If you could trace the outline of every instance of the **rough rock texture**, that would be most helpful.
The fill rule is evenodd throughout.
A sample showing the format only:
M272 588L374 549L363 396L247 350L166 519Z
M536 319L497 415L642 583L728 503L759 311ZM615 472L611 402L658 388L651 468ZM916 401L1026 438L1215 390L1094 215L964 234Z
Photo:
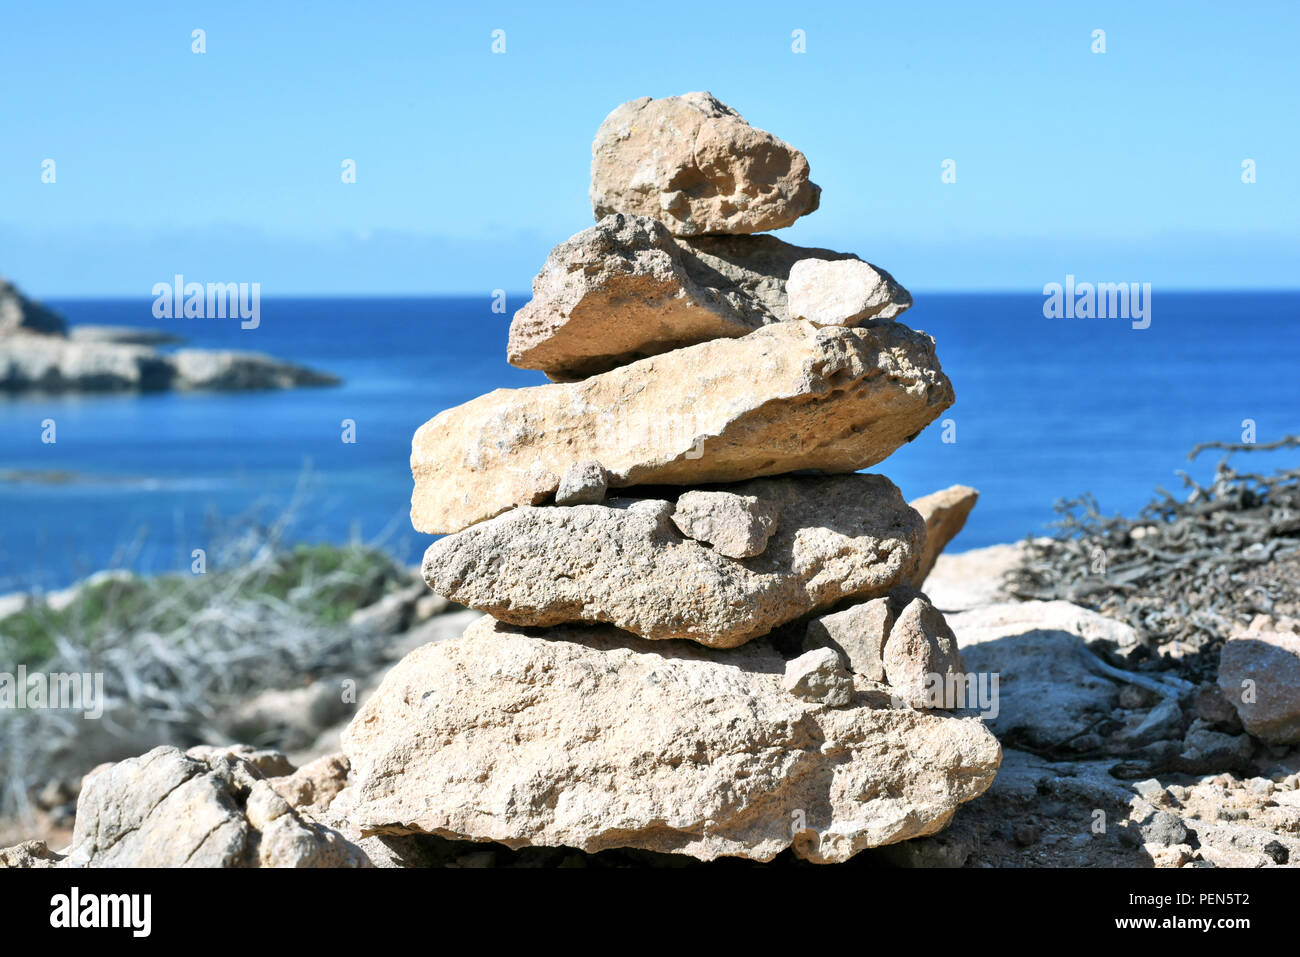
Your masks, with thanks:
M344 755L338 753L323 756L284 776L272 777L269 782L273 789L295 809L319 810L327 807L346 785L349 771L349 763Z
M780 511L772 501L729 492L690 490L679 497L671 517L678 530L687 537L708 544L722 555L732 558L745 558L761 554L777 528Z
M956 708L974 704L953 693L953 685L948 679L964 675L965 667L957 646L957 640L942 615L923 597L918 596L910 601L897 616L884 647L882 658L886 681L894 695L914 708Z
M817 862L845 860L864 848L935 832L945 826L957 806L982 792L993 779L1001 747L977 719L889 708L865 699L843 709L805 702L780 689L786 662L765 640L723 653L687 643L645 643L609 628L561 628L530 634L484 617L459 639L418 649L395 667L343 735L354 778L339 799L362 834L427 834L522 845L566 846L592 852L620 846L683 854L706 860L729 854L766 861L792 844L796 855Z
M704 91L660 99L641 98L619 105L601 125L592 144L591 199L596 219L617 211L648 216L663 221L674 234L686 236L706 233L747 234L784 227L817 208L821 189L810 181L808 164L803 154L769 133L752 127L735 111Z
M23 333L0 337L0 391L153 391L170 389L219 390L266 389L338 384L338 378L256 353L225 351L183 350L167 355L147 346L103 341L79 341L58 336Z
M790 320L785 281L795 263L813 256L821 260L859 260L848 254L794 246L770 236L700 237L693 241L675 240L662 224L645 216L610 215L554 248L533 283L533 298L515 314L510 330L507 357L515 366L543 370L553 379L575 379L602 372L639 359L714 339L741 337L767 324ZM880 278L887 302L879 311L895 315L911 305L911 296L882 269L861 264Z
M79 797L71 851L61 867L366 867L365 855L336 832L295 811L255 766L232 752L206 751L195 757L170 747L159 747L142 756L99 769L86 777Z
M1040 749L1060 746L1083 734L1116 707L1116 684L1091 672L1079 652L1087 640L1109 638L1122 645L1136 641L1129 626L1063 601L995 604L948 616L947 622L957 638L966 668L972 673L998 675L998 713L987 717L989 726L1002 741L1023 741Z
M8 848L0 848L0 869L9 868L51 868L57 866L64 856L49 849L43 841L26 841Z
M913 587L921 588L947 544L961 531L978 498L978 491L967 486L955 485L914 500L909 504L923 516L927 528L926 541L920 564L911 582Z
M597 504L605 499L609 477L600 463L593 460L573 463L565 471L561 477L555 498L557 505Z
M63 318L39 303L28 299L10 281L0 278L0 337L16 333L29 333L60 336L66 335L67 327Z
M814 649L786 662L782 685L784 690L806 701L822 703L835 707L846 705L852 701L854 693L854 679L844 668L837 653L829 648Z
M932 338L895 323L853 329L823 328L794 322L771 325L740 339L719 339L640 361L577 383L497 390L442 413L420 427L413 439L411 463L415 483L411 516L417 531L450 533L519 505L538 504L553 496L564 470L574 462L595 458L605 466L612 487L659 483L681 485L726 482L805 469L850 473L880 461L919 432L953 402L953 391L935 356Z
M1245 729L1254 736L1270 744L1294 744L1300 742L1300 635L1282 631L1253 629L1234 633L1224 645L1219 662L1218 683L1224 696L1235 708Z
M422 570L431 588L449 599L517 625L544 626L583 621L607 623L650 639L689 638L716 648L733 647L804 614L849 598L871 598L889 591L911 573L924 533L919 516L907 507L896 487L881 475L852 474L841 476L762 479L732 487L737 494L752 496L781 515L779 526L761 556L731 560L705 544L684 537L671 521L672 503L654 498L599 506L524 507L435 542L426 552Z
M893 280L891 276L867 263L854 259L828 260L810 258L797 261L790 270L786 284L790 316L794 319L809 321L817 325L855 326L872 319L883 320L893 319L911 305L911 299Z
M873 681L883 683L885 679L883 656L885 643L896 616L896 608L887 596L856 604L837 612L812 619L806 629L803 647L807 649L823 647L837 651L846 667L855 673Z

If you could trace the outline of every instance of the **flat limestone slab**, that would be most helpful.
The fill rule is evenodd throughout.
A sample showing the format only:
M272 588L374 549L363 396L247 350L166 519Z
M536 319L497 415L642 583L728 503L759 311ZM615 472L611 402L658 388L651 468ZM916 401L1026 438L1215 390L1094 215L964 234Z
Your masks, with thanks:
M777 530L759 556L730 558L703 542L686 537L673 520L673 502L647 498L628 504L522 507L436 541L426 552L422 572L433 590L449 599L517 625L546 626L579 622L608 623L648 639L687 638L715 648L734 647L803 615L845 600L875 598L907 580L917 564L924 540L924 522L886 477L876 474L761 479L729 488L779 517Z
M426 834L523 846L567 846L591 853L623 846L709 859L730 855L764 861L792 846L796 856L815 862L843 862L863 849L934 833L946 826L957 806L987 789L1000 763L1001 747L977 718L887 707L888 697L859 688L846 706L808 702L782 689L786 660L764 640L723 652L688 643L644 642L609 627L560 628L528 634L485 616L458 639L417 649L394 668L342 736L354 777L336 803L362 834Z
M851 329L782 321L741 338L715 340L635 362L580 382L495 391L441 413L418 429L412 443L412 523L419 532L451 533L517 506L551 501L566 467L594 459L607 470L609 488L649 484L693 485L731 482L801 470L853 472L880 462L942 413L954 400L952 387L937 361L932 338L895 322Z

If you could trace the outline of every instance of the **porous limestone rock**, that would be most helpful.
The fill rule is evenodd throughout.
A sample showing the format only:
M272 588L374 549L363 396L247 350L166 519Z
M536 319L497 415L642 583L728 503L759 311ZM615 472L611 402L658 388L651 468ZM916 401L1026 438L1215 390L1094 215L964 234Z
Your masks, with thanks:
M814 257L797 261L790 269L786 285L790 315L794 319L810 321L816 325L854 326L870 320L892 320L910 305L910 296L905 303L897 301L897 288L891 277L868 263L855 259L825 260Z
M334 831L292 808L255 766L232 751L196 751L194 757L173 747L158 747L144 755L98 769L85 778L78 801L71 849L60 867L355 867L369 864L361 851Z
M712 647L733 647L799 616L849 598L872 598L905 581L922 544L923 526L892 483L880 475L852 474L839 476L762 479L732 487L735 493L753 497L781 515L778 528L761 555L745 559L730 559L709 546L683 536L671 520L673 503L659 499L617 500L601 506L523 507L435 542L426 552L422 570L432 590L454 601L517 625L546 626L580 621L607 623L649 639L689 638Z
M854 692L853 678L844 668L837 653L828 647L811 650L786 662L782 686L784 690L806 701L826 704L835 707L847 705L852 701Z
M850 670L870 680L883 683L885 679L883 659L884 646L896 615L894 603L886 596L855 604L845 609L812 619L807 625L803 645L805 649L824 647L834 650Z
M950 679L963 676L965 669L954 635L942 615L923 597L918 596L909 602L898 615L889 633L882 656L886 682L894 695L913 708L954 708L972 705Z
M790 245L770 236L705 237L677 241L661 223L644 216L613 214L554 248L533 283L533 298L515 314L509 331L508 360L517 367L543 370L553 379L570 380L596 374L645 357L713 339L743 336L762 326L791 319L785 281L794 263L812 256L822 260L858 260L852 255ZM882 269L862 264L880 278L887 303L880 311L895 315L911 305L911 296Z
M336 802L363 836L425 834L522 846L565 846L591 852L624 846L710 859L729 854L766 861L791 845L796 856L818 862L844 861L863 849L936 832L946 825L957 806L987 789L1000 761L1000 746L978 719L888 707L888 699L838 708L803 701L781 689L786 661L766 639L726 652L687 643L646 643L609 627L558 628L535 634L483 617L458 640L423 647L400 661L342 735L354 778Z
M11 868L17 869L44 868L54 868L63 860L63 855L53 851L42 841L24 841L8 848L0 848L0 869Z
M709 545L722 555L732 558L745 558L761 554L777 528L779 511L773 502L750 495L741 495L733 492L692 490L680 495L671 516L673 522L683 535Z
M1300 634L1252 628L1234 633L1224 645L1220 656L1218 684L1225 698L1234 706L1244 728L1252 735L1269 744L1280 745L1300 743Z
M947 544L961 531L978 498L978 491L968 486L955 485L914 500L909 504L922 515L926 525L926 541L920 564L911 581L912 587L921 588Z
M323 756L286 775L271 778L270 783L273 789L296 810L302 809L317 810L327 807L346 785L350 766L344 754L335 753Z
M602 123L593 142L590 195L596 219L615 212L639 214L663 221L675 235L754 233L784 227L817 208L821 189L811 182L805 155L771 134L750 126L737 112L704 91L659 99L644 97L619 105Z
M597 504L605 499L609 477L600 463L593 460L572 463L561 476L555 499L557 505Z
M740 339L720 339L645 359L576 383L497 390L441 413L420 427L413 438L411 464L415 482L411 518L417 531L449 534L519 505L538 504L552 498L566 467L589 458L602 462L613 488L647 484L696 485L727 482L806 469L848 473L877 463L916 435L954 401L953 391L935 356L933 339L897 323L848 329L789 322L765 327Z

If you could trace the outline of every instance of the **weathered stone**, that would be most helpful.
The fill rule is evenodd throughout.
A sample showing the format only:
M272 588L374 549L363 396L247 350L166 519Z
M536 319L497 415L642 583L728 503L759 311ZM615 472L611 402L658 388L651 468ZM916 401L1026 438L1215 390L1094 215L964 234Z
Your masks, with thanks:
M784 227L817 208L821 189L809 181L809 166L802 153L767 132L751 127L737 112L704 91L660 99L641 98L619 105L603 122L592 144L591 199L596 219L619 211L657 218L677 235L754 233Z
M625 846L711 859L728 854L766 861L790 845L797 856L819 862L846 860L861 849L936 832L946 825L956 807L989 787L1001 749L977 719L861 703L841 709L805 702L781 689L786 662L765 639L725 653L688 643L645 643L608 627L560 628L532 634L484 617L457 640L419 648L395 667L343 735L344 747L353 767L353 782L336 800L363 835L428 834L522 846L566 846L590 852Z
M978 491L967 486L955 485L914 500L909 504L923 516L927 530L925 546L920 564L911 582L914 587L921 588L947 544L961 531L978 498Z
M335 753L323 756L287 775L269 779L272 788L296 810L301 809L316 810L327 807L347 783L349 764L345 755Z
M255 766L234 755L205 752L202 759L169 747L159 747L142 756L111 765L87 776L79 798L71 850L61 867L365 867L365 855L336 832L293 810Z
M508 355L512 365L545 371L552 379L578 379L650 356L714 339L741 337L765 325L790 320L785 281L794 263L812 256L824 260L858 260L851 255L790 245L770 236L705 237L676 241L662 224L645 216L610 215L554 248L533 283L533 298L516 313L510 328ZM891 299L882 310L894 315L911 305L911 297L883 270L862 264L881 277Z
M890 275L856 259L825 260L816 258L808 258L796 262L790 269L786 283L790 314L793 319L810 321L816 325L856 326L869 320L888 320L894 318L911 305L910 296L895 283Z
M26 841L8 848L0 848L0 869L11 868L54 868L63 860L63 856L49 849L44 841Z
M1085 642L1100 637L1120 641L1131 627L1065 601L1032 601L997 604L948 615L947 623L957 637L963 661L971 674L998 676L997 711L985 719L1001 740L1023 740L1037 748L1046 749L1060 746L1089 730L1116 707L1116 685L1088 670L1079 652Z
M28 299L9 281L0 277L0 337L15 333L27 333L57 336L64 336L67 331L66 322L62 317L35 301Z
M806 629L803 648L808 649L819 647L831 648L840 655L845 665L855 673L876 682L885 682L883 658L884 647L896 614L893 604L886 596L853 605L846 609L811 620Z
M774 503L749 495L741 495L731 492L691 490L679 496L671 517L673 522L685 536L710 545L719 553L730 558L744 558L761 554L777 528L779 512Z
M561 477L555 499L557 505L598 504L604 500L607 488L608 478L604 468L596 461L575 462L565 470Z
M412 449L412 521L417 531L451 533L515 507L550 500L566 467L593 458L606 468L611 488L648 484L700 485L808 469L848 473L877 463L913 437L953 402L953 391L934 354L933 339L897 323L851 329L821 328L794 322L770 325L740 339L720 339L646 359L579 382L493 392L439 414L415 432Z
M949 679L964 675L965 669L955 636L942 616L924 597L916 597L899 614L890 631L882 656L886 681L895 696L914 708L947 708L964 707L973 703L958 699L952 692L956 686Z
M683 537L671 520L672 503L658 499L616 500L605 506L523 507L433 543L426 552L423 572L433 591L515 625L547 626L581 621L607 623L650 639L687 638L715 647L733 647L807 613L849 598L873 598L900 584L911 571L924 533L919 516L907 507L896 487L881 475L852 474L841 476L762 479L732 487L735 493L754 497L781 515L778 528L762 554L746 559L730 559L705 544Z
M806 701L826 704L835 707L847 705L852 701L854 692L853 678L844 668L837 653L829 648L814 649L786 662L782 686L784 690Z
M1234 633L1224 645L1220 656L1218 683L1225 698L1234 706L1244 728L1257 739L1276 745L1300 743L1300 635L1290 632L1253 629Z

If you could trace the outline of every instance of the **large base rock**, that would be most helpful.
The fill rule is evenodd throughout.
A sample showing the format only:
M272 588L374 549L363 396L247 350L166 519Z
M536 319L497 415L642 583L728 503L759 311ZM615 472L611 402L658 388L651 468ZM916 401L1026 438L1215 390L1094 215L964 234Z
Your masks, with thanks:
M426 834L523 846L567 846L591 852L626 846L711 859L728 854L766 861L791 845L796 855L817 862L841 861L866 848L933 833L946 826L956 807L989 787L1000 761L1000 746L977 718L888 708L889 696L860 689L844 708L807 702L781 689L786 661L765 639L725 652L686 643L647 643L607 627L555 629L533 634L484 617L457 640L420 648L397 665L345 732L342 743L353 768L352 783L338 798L362 834Z
M761 554L743 559L729 558L707 544L685 537L673 521L674 503L656 499L586 506L521 508L437 541L426 551L423 572L434 592L518 626L545 626L579 622L608 623L650 639L688 638L713 647L733 647L807 613L852 598L873 598L902 583L914 568L925 535L922 522L889 479L878 475L853 474L841 476L762 479L731 487L733 492L752 497L776 518L777 529Z
M441 413L418 429L413 439L411 465L415 482L411 515L416 530L438 534L454 532L519 505L540 504L554 495L567 468L576 462L597 461L606 469L609 488L649 484L691 485L735 481L807 469L851 473L881 461L951 405L954 393L936 358L933 339L897 323L847 329L783 321L739 339L720 339L645 359L577 383L495 391Z

